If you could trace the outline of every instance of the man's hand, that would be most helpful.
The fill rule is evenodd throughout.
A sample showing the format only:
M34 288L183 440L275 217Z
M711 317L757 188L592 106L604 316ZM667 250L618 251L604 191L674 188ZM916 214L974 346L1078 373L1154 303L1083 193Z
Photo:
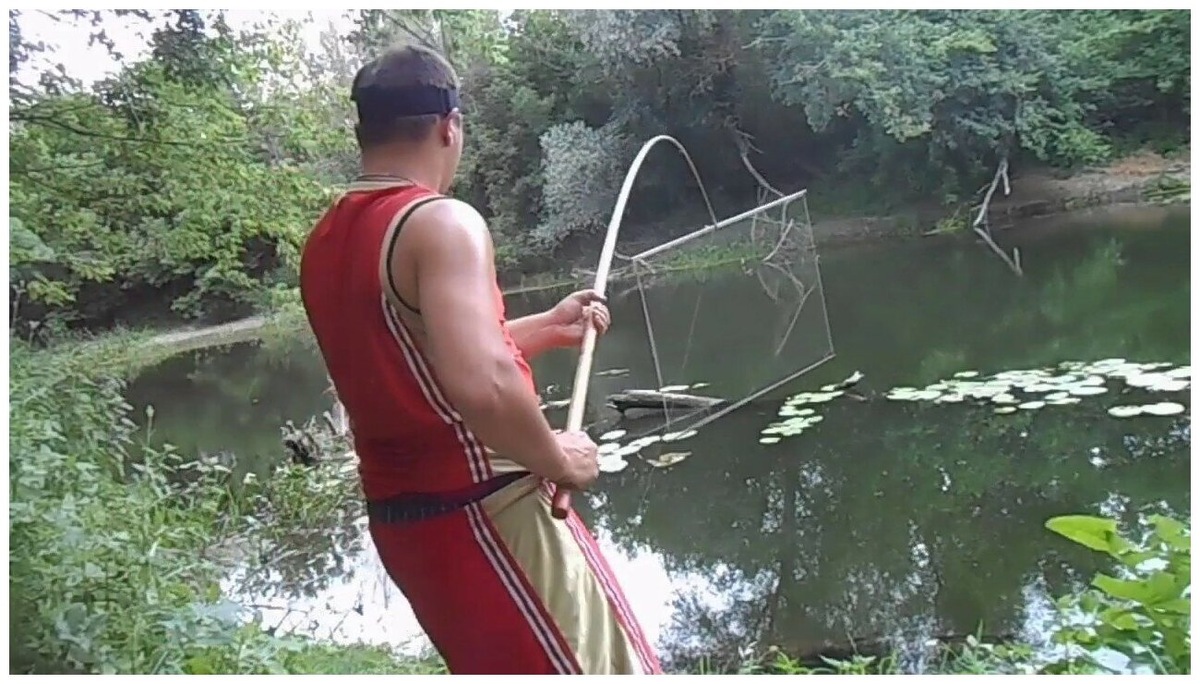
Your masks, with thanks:
M577 489L584 489L591 485L599 476L598 460L598 447L585 432L559 432L555 435L563 456L562 473L556 484L567 486Z
M609 312L605 304L605 299L594 290L589 289L572 293L545 313L553 346L558 347L572 347L581 345L588 323L595 326L597 336L602 336L610 326L611 321Z

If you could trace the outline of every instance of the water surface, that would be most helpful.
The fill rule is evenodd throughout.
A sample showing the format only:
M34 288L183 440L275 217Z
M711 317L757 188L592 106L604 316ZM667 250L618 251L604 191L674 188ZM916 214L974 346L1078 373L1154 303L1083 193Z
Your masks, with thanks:
M989 407L887 401L877 395L896 385L923 386L964 370L994 372L1116 357L1145 362L1189 363L1189 222L1187 210L1139 209L1088 213L1030 224L1003 234L1005 247L1019 247L1026 276L1018 279L993 255L969 241L923 239L828 251L820 255L825 307L810 298L796 315L802 289L784 275L744 268L662 281L645 294L662 376L655 373L639 291L612 287L614 328L597 349L596 370L629 370L593 379L590 418L603 430L617 418L602 406L608 392L704 381L711 394L735 399L829 355L825 310L835 356L798 380L703 428L697 436L671 447L691 455L671 468L655 469L636 457L575 504L597 532L649 635L669 661L681 663L700 653L730 653L755 641L802 653L845 641L897 637L911 643L956 633L1037 634L1051 597L1086 581L1102 560L1043 531L1046 518L1065 513L1104 512L1130 519L1146 508L1189 510L1190 416L1113 419L1105 411L1122 400L1118 390L1074 404L997 416ZM135 405L155 405L155 434L190 452L232 452L242 468L265 475L282 456L278 429L286 420L301 422L329 408L324 369L307 339L288 344L209 350L172 359L144 374L129 390ZM421 633L403 599L383 574L357 520L350 516L339 528L305 536L296 547L247 565L230 579L229 590L264 612L265 622L327 638L422 646ZM801 436L768 446L757 441L787 395L843 379L857 370L866 376L855 390L864 400L842 397L821 407L824 421ZM574 367L574 354L557 351L533 364L547 399L567 396ZM549 306L561 292L509 298L510 317ZM1187 391L1169 398L1187 404Z

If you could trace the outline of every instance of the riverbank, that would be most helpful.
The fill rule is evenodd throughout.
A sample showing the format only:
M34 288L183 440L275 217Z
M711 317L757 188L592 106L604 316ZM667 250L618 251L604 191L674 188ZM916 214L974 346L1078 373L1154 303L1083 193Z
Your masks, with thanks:
M1143 150L1108 165L1062 176L1040 170L1013 176L1010 194L993 200L989 215L993 231L1002 232L1015 226L1018 221L1064 214L1107 206L1158 203L1164 194L1176 201L1189 201L1190 169L1190 150L1168 157ZM164 349L174 354L201 348L252 341L270 335L303 332L304 324L303 312L298 306L218 325L190 327L144 336L148 354L157 358ZM833 248L880 240L911 238L925 234L947 218L943 207L917 207L885 217L860 216L814 219L813 233L818 247ZM591 274L582 266L557 274L538 274L502 279L506 296L591 285ZM707 268L751 257L752 248L735 244L723 248L682 252L674 269ZM963 220L969 215L965 211L958 217ZM955 239L952 233L943 239Z
M299 556L320 578L331 576L320 551L302 539L317 537L345 550L362 534L345 523L362 518L355 480L335 463L315 469L274 463L251 481L229 475L241 456L276 450L279 413L255 411L249 403L271 396L250 367L235 364L223 373L184 368L161 396L148 402L124 391L120 379L173 352L165 343L146 350L151 334L124 332L38 352L16 343L11 368L11 591L13 610L35 617L32 626L16 635L14 669L23 671L216 672L436 672L439 665L354 640L380 638L362 631L341 633L342 644L333 643L333 630L295 625L281 627L256 596L232 591L231 560L217 550L233 547L259 560L265 572L288 576L290 559ZM919 464L929 453L941 453L940 459L871 487L896 510L941 518L940 510L965 510L962 502L945 501L924 514L893 492L911 493L911 483L951 471L962 501L976 502L973 487L1019 474L1034 481L1021 492L1055 480L1055 470L1034 472L1021 461L1049 463L1030 442L1013 451L1003 432L984 442L964 426L982 422L964 413L923 442L908 436L889 438L885 422L871 420L879 440L840 442L862 418L857 408L854 417L822 412L824 433L815 444L831 453L885 452L889 470L893 463ZM939 652L915 665L908 647L902 660L877 640L856 638L853 650L840 643L807 642L780 634L764 637L751 659L741 654L750 646L733 639L719 642L687 663L664 641L673 671L716 673L802 673L817 668L850 673L867 671L1026 672L1040 669L1044 632L1038 631L1017 644L994 645L1008 633L952 654ZM1128 294L1138 277L1126 271L1120 279L1100 277L1089 266L1082 287L1053 287L1060 296L1075 300L1086 291L1120 328L1142 329L1162 312L1138 306L1137 296L1112 310L1112 287ZM1072 334L1061 339L1062 348L1095 360L1105 353L1143 359L1137 347L1082 344L1105 335L1089 325L1086 334L1070 321L1095 319L1094 308L1085 307L1073 314L1056 313ZM240 420L258 423L264 436L260 449L223 436L213 444L171 448L158 435L190 445L187 429L219 430ZM319 365L279 367L270 362L262 373L284 393L320 393L323 370ZM993 367L979 358L973 366L943 347L936 356L941 370L923 362L926 356L899 358L905 374L918 374L922 385L971 367ZM1059 485L1061 507L1035 509L1024 519L1006 517L1014 534L1036 538L1047 516L1091 510L1082 499L1064 495ZM1088 422L1062 426L1057 438L1043 443L1054 453L1105 441ZM628 521L642 489L628 481L607 489L604 509ZM1120 632L1124 611L1142 608L1105 599L1120 621L1099 630L1113 647L1144 648L1144 637ZM784 471L785 457L760 484L764 491L800 484L798 471ZM656 531L655 549L672 535L689 536L718 528L709 524L689 530L677 520ZM736 439L745 440L744 462L762 463L762 455L752 450L766 419ZM702 449L736 449L736 442L714 435L694 444L695 460L705 459ZM269 316L263 334L268 357L276 334L293 335ZM988 471L952 468L975 454L988 454ZM1108 463L1103 474L1085 467L1094 479L1127 478L1131 475ZM794 648L790 658L760 650L774 642ZM886 508L862 508L849 519L877 519ZM1186 355L1151 353L1145 359L1187 363ZM973 576L954 579L954 592L967 597ZM138 406L154 406L159 412L135 416L123 397ZM732 519L753 521L759 507L754 502ZM700 491L693 480L677 479L673 490ZM977 536L983 522L955 530L956 535ZM961 436L961 457L949 448L948 435ZM1109 251L1100 251L1088 263L1110 265ZM1002 578L988 576L984 592L1006 585ZM869 349L842 347L860 359L873 355ZM958 274L980 277L971 264L959 264ZM677 509L660 490L658 510ZM939 527L922 528L921 538L937 539ZM1167 564L1187 560L1175 550L1163 557ZM1127 445L1131 430L1118 425L1114 431ZM233 385L229 390L204 395L212 384ZM304 638L283 636L291 626L305 631ZM877 384L880 391L906 378L898 376ZM855 637L884 635L884 630L866 629ZM878 539L871 554L879 554L890 542ZM800 553L794 539L777 547ZM376 596L372 608L392 619ZM275 591L284 591L270 576L261 577ZM860 329L901 329L877 323ZM1039 433L1048 429L1047 418L1038 417ZM850 588L850 596L868 596L864 589ZM303 317L292 315L291 322L303 330ZM227 405L213 416L205 406ZM896 320L921 320L901 311ZM1011 495L991 502L1011 506ZM908 255L896 263L905 267L914 263ZM232 460L219 460L217 453L237 454ZM904 541L899 542L900 556L909 557ZM1141 263L1163 264L1152 254ZM714 557L729 558L723 550L713 548ZM1143 312L1142 317L1129 317L1130 307ZM744 299L735 296L735 308L745 308ZM828 593L810 585L810 596ZM676 470L671 477L687 478L687 471ZM246 334L244 326L234 328L230 335ZM808 610L828 611L819 601ZM710 478L697 468L690 477ZM843 506L853 500L834 493ZM1088 643L1086 634L1067 636ZM862 290L878 293L879 283ZM1109 491L1106 483L1089 491ZM894 301L880 306L895 312ZM654 621L653 604L644 606Z
M210 552L217 544L244 529L265 504L265 498L289 491L276 486L262 494L231 483L228 469L165 446L155 446L151 436L153 413L146 414L151 427L137 428L124 394L124 378L147 360L137 334L121 334L39 351L14 341L10 363L10 610L24 617L24 627L10 638L10 673L423 673L438 671L437 662L399 659L390 650L369 644L337 645L268 632L222 596L220 582L224 569ZM294 495L270 502L299 509L307 493L295 490Z
M988 219L994 232L1007 230L1022 220L1045 217L1097 207L1157 202L1162 190L1190 185L1190 148L1177 154L1166 156L1148 151L1141 151L1121 158L1109 164L1069 174L1055 173L1045 170L1033 170L1025 173L1011 172L1010 192L1006 196L1000 188L991 204ZM964 207L957 215L947 216L946 208L936 205L912 208L886 217L867 216L814 219L814 236L819 246L829 247L892 238L915 237L926 233L948 219L955 218L959 228L964 228L976 217L977 207Z
M217 584L224 568L215 551L226 539L276 536L297 529L329 534L358 495L348 476L333 482L336 470L283 465L271 478L236 484L221 463L152 444L148 434L135 427L116 372L139 363L130 344L101 345L99 339L82 354L79 347L61 348L54 354L17 348L12 369L12 603L35 620L19 637L12 670L45 672L82 671L217 673L438 673L444 670L435 658L409 658L372 644L337 644L274 633L268 625L246 620L244 610L224 597ZM837 650L797 659L774 649L752 655L674 664L675 671L718 674L891 673L912 670L913 666L879 645L857 644L857 652ZM994 644L966 638L955 644L934 646L920 670L929 673L1023 673L1096 669L1088 664L1047 662L1042 649L1023 643ZM1162 559L1169 573L1183 558L1178 527L1165 520L1157 524L1171 544L1128 547ZM1155 606L1091 597L1114 616L1149 613ZM1087 525L1108 529L1106 520L1050 528L1096 549ZM1144 637L1123 635L1108 624L1101 643L1108 648L1144 646ZM1083 646L1096 644L1085 635L1073 635Z

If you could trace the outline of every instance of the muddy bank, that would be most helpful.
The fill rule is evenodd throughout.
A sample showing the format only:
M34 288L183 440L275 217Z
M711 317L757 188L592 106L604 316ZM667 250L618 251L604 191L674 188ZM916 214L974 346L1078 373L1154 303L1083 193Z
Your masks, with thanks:
M998 192L990 207L989 218L993 231L1008 229L1020 221L1102 206L1145 203L1148 193L1159 187L1164 181L1190 183L1190 150L1170 158L1150 152L1140 152L1105 166L1062 176L1041 169L1022 173L1011 171L1011 192L1007 197ZM928 206L884 217L843 217L814 221L814 236L820 246L844 245L895 237L915 237L930 230L947 215L944 207Z

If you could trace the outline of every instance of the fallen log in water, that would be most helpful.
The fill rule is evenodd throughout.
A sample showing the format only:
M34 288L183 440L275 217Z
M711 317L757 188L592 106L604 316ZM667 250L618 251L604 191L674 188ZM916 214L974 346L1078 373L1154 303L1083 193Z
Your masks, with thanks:
M607 400L608 405L623 414L627 411L633 409L663 410L680 409L704 409L713 408L727 403L726 399L654 390L631 389L608 395Z

